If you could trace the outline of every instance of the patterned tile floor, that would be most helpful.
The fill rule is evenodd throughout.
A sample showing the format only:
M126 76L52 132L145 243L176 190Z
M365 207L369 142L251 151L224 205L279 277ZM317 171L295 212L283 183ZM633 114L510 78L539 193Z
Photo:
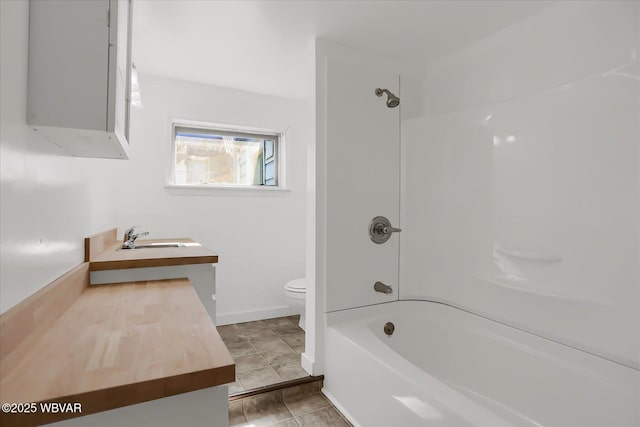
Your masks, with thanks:
M320 382L315 382L262 394L240 400L230 402L229 408L230 427L265 427L269 426L276 427L347 427L352 426L324 396L320 391Z
M278 383L284 381L309 376L300 366L300 357L304 349L305 332L298 326L299 315L221 326L217 328L219 333L236 363L236 381L229 385L229 394L234 394L246 390Z

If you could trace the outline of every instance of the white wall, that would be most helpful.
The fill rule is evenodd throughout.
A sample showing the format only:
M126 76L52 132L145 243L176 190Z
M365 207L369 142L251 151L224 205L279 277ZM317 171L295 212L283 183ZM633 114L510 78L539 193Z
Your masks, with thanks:
M175 237L191 237L219 253L219 263L217 267L217 317L220 324L272 317L292 313L285 301L283 287L287 281L305 276L306 180L307 145L313 136L313 105L306 102L144 75L140 79L144 108L132 111L131 146L131 159L118 170L117 224L121 229L137 223L152 234L148 238ZM287 192L227 190L172 190L165 188L171 153L171 121L179 119L286 131Z
M28 24L28 1L0 1L0 8L0 188L0 311L4 312L25 298L84 261L84 237L114 227L114 206L111 188L111 180L118 161L76 158L70 157L51 143L37 137L26 126Z
M640 139L639 4L635 2L562 2L449 56L428 69L425 96L428 112L426 118L403 122L403 144L406 166L406 221L402 252L406 257L402 272L401 299L417 298L444 301L636 368L640 367L640 280L638 266L640 255L640 200L639 149Z

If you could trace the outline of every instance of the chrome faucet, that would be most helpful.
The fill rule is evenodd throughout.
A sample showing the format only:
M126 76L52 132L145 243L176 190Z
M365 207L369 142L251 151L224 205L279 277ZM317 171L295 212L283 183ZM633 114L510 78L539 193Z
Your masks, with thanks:
M376 281L374 285L374 291L386 294L390 294L393 292L392 287L383 283L379 281Z
M134 249L135 245L134 244L136 240L140 237L149 235L149 232L145 232L134 234L134 229L138 226L133 226L125 231L123 242L122 249Z

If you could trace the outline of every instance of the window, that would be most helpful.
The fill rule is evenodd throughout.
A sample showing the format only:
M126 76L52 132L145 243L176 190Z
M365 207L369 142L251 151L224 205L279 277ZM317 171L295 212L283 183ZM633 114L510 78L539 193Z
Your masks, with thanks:
M250 187L279 187L279 152L281 136L275 133L258 133L247 129L238 131L232 130L190 126L173 125L173 148L174 152L173 175L173 185L212 187L221 186Z

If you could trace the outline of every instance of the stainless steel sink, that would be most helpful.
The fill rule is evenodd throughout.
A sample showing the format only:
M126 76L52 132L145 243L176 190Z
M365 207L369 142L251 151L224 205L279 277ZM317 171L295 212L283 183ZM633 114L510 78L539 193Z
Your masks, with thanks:
M157 248L167 248L186 247L185 243L179 242L159 242L157 243L152 243L140 245L135 245L134 244L133 249Z

